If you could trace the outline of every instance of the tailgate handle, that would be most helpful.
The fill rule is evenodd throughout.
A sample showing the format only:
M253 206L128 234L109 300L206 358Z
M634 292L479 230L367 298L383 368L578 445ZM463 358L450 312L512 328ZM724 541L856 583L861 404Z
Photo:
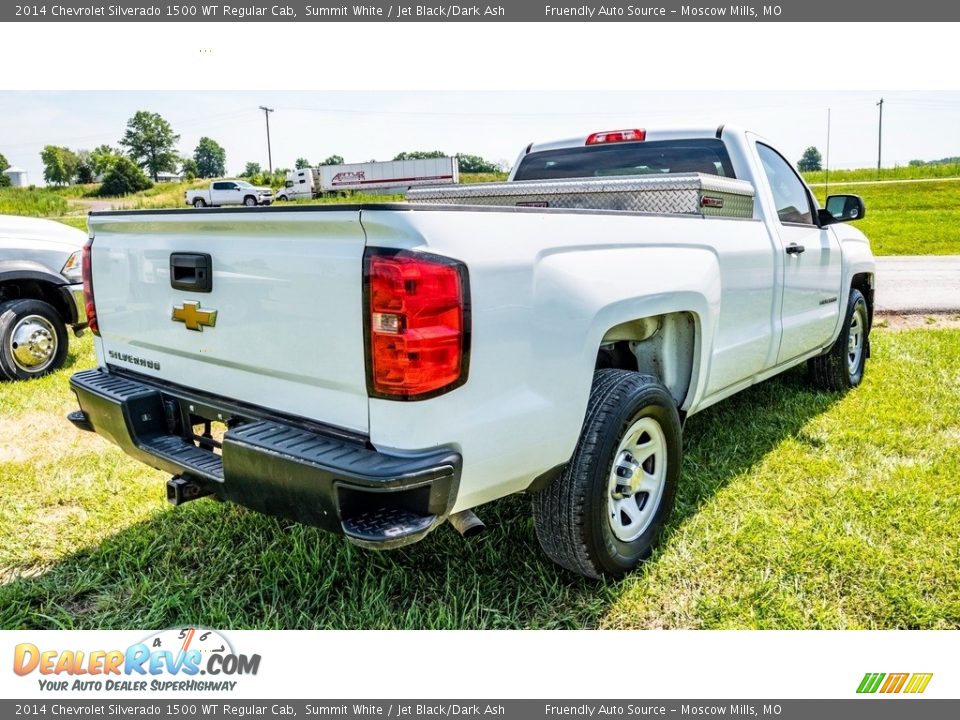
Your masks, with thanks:
M171 285L174 289L198 292L212 292L212 260L210 254L196 253L172 253L170 257L170 277Z

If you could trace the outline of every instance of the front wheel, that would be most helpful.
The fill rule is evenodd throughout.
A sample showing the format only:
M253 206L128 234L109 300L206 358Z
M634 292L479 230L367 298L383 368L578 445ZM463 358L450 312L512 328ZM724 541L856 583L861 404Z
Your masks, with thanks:
M247 207L252 207L257 206L257 199L252 196L248 196L244 198L243 205Z
M0 376L12 380L19 380L40 377L61 367L66 359L68 344L66 326L56 310L49 303L32 299L19 299L0 304Z
M859 290L852 288L850 292L843 327L835 343L826 354L808 360L808 375L813 385L821 389L833 391L842 391L858 386L862 380L869 351L869 314L865 298Z
M571 462L557 479L531 499L537 537L546 554L559 565L588 577L621 576L649 557L661 534L674 504L682 457L681 427L677 407L670 393L656 378L625 370L607 369L596 371L583 429Z

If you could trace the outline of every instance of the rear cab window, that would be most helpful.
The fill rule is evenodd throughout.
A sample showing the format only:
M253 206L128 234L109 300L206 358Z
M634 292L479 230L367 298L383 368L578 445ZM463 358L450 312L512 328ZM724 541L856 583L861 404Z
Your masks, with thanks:
M704 138L698 139L620 143L545 150L528 154L521 160L513 179L517 181L649 175L658 175L672 173L699 173L734 178L735 174L725 145L720 139Z

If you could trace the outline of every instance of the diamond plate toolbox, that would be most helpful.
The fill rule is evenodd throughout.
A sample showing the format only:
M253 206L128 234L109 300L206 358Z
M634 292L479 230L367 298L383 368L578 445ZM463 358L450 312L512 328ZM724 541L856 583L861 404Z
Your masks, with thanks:
M565 180L488 183L454 186L411 188L405 197L410 203L504 206L542 207L744 218L753 218L754 187L746 181L699 173L649 176L628 176L612 178L581 178Z

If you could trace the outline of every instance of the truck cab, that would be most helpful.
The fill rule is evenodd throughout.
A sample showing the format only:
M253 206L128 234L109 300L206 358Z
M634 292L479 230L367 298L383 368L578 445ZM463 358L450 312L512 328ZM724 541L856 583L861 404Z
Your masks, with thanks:
M320 176L315 167L289 171L284 186L276 193L276 201L292 201L302 199L312 199L318 197L321 193Z

